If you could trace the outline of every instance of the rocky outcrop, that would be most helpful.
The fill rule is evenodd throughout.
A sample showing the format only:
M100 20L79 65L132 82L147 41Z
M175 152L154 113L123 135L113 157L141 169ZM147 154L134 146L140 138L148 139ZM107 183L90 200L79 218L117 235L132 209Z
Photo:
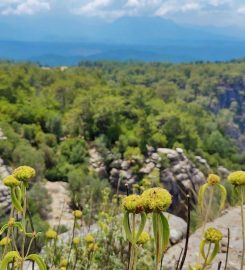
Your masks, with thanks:
M133 185L138 183L141 179L148 178L154 183L160 181L165 188L169 190L173 197L173 203L170 211L179 216L185 217L186 208L185 199L187 193L192 193L194 198L196 197L196 193L201 185L205 182L205 175L196 167L194 163L189 160L181 148L177 148L176 150L165 148L159 148L155 150L152 147L148 146L148 152L146 158L142 157L143 160L136 160L136 158L132 158L131 160L115 159L106 167L99 153L94 149L90 151L91 160L90 161L91 166L98 174L102 178L108 178L112 186L117 190L125 191L125 183L131 188ZM197 161L207 168L209 171L209 167L206 160L200 157L196 157ZM135 170L136 165L139 167Z
M0 156L0 216L1 216L9 212L11 207L11 201L10 197L9 190L6 186L3 185L2 180L4 178L9 175L10 175L11 170L12 169L5 165L3 160ZM4 135L1 129L0 130L0 140L5 140L7 139Z
M214 221L207 224L206 228L213 227L218 228L223 234L223 238L221 242L221 247L220 251L215 259L212 269L218 269L218 264L221 260L224 268L227 246L227 232L230 227L230 244L227 270L239 270L240 268L241 257L242 249L242 238L241 223L240 208L232 208L225 211L223 215L218 218ZM190 264L194 265L198 258L199 244L202 237L202 229L198 229L189 239L189 245L185 264L183 270L187 270ZM164 254L163 264L166 270L176 270L176 263L179 257L181 250L184 246L185 241L181 241L180 243L169 248L165 255Z

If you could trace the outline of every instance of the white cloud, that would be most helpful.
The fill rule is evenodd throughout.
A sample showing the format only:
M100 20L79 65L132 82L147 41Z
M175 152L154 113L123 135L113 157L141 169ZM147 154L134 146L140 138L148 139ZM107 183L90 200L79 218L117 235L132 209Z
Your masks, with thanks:
M50 2L47 0L1 0L0 9L0 13L3 15L21 15L25 14L28 15L32 15L36 13L41 11L50 10L51 8Z
M239 7L237 11L239 14L245 14L245 6L241 6L243 7Z

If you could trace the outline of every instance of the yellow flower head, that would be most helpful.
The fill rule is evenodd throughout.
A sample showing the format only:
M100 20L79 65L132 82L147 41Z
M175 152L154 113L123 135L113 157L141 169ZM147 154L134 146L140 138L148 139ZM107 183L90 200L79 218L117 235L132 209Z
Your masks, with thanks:
M67 268L65 267L60 267L59 270L67 270Z
M80 238L79 237L75 237L73 240L73 244L76 246L80 244Z
M0 244L0 246L5 246L11 243L12 240L8 237L3 237L5 238L1 239Z
M15 224L15 219L14 218L10 218L8 221L8 227L13 227Z
M78 210L74 210L76 211L73 211L73 216L78 219L82 217L82 211Z
M137 242L137 244L139 244L143 245L147 243L150 239L150 237L148 233L144 231L143 231L140 236Z
M220 177L218 175L214 174L209 174L208 176L207 183L210 185L214 185L220 183Z
M150 188L142 193L142 195L143 205L146 212L161 212L166 210L167 209L168 209L172 202L172 198L170 194L166 189L160 188Z
M213 243L219 242L222 238L223 237L222 233L218 230L214 228L211 227L209 228L205 231L204 236L205 240L210 242Z
M52 229L47 229L49 230L45 232L47 233L45 234L48 239L56 239L57 237L58 236L56 231Z
M129 195L123 199L122 204L125 210L132 213L139 213L143 211L143 204L141 196L137 195Z
M236 186L238 186L245 185L245 171L234 171L236 172L232 172L228 177L228 181L232 184Z
M66 259L62 259L60 263L60 267L66 267L68 264L68 260Z
M20 185L20 181L17 180L14 176L10 175L3 179L3 183L5 186L12 187L18 186Z
M86 243L93 243L95 239L94 239L93 235L89 233L89 234L86 235L84 239Z
M95 243L91 243L90 245L89 243L88 250L90 252L94 252L98 250L98 245Z
M193 270L202 270L203 268L203 266L199 264L196 264L193 268Z
M36 173L35 174L35 170L31 167L27 166L21 166L17 168L16 168L13 173L13 176L17 178L20 181L27 181L34 177Z

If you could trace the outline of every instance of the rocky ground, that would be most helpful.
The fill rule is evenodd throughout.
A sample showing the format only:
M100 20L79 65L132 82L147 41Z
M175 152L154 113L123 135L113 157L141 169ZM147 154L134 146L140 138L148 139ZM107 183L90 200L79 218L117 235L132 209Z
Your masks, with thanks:
M218 269L218 265L219 261L222 261L222 265L221 269L224 269L225 260L226 256L227 242L227 231L230 227L230 245L227 270L239 270L240 266L242 245L241 218L240 213L240 208L232 208L225 211L223 215L218 218L214 221L207 224L206 228L210 227L214 227L220 229L224 236L221 242L221 248L220 252L215 260L214 264L211 269ZM189 245L186 262L184 266L183 270L187 270L189 265L198 260L199 245L202 233L202 229L198 229L194 234L192 234L189 240ZM185 241L182 240L181 242L171 247L167 252L164 257L164 265L166 270L175 270L175 266L182 248L184 247Z

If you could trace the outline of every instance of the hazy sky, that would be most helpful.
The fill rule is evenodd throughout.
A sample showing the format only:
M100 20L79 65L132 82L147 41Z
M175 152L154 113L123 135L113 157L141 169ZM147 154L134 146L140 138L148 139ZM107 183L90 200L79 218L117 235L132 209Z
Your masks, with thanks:
M77 16L99 18L112 21L124 16L157 16L171 19L178 22L199 25L210 25L221 26L234 25L245 26L245 0L0 0L0 16L10 17L17 16L34 16L48 14L55 17L58 13L68 17L72 15Z

